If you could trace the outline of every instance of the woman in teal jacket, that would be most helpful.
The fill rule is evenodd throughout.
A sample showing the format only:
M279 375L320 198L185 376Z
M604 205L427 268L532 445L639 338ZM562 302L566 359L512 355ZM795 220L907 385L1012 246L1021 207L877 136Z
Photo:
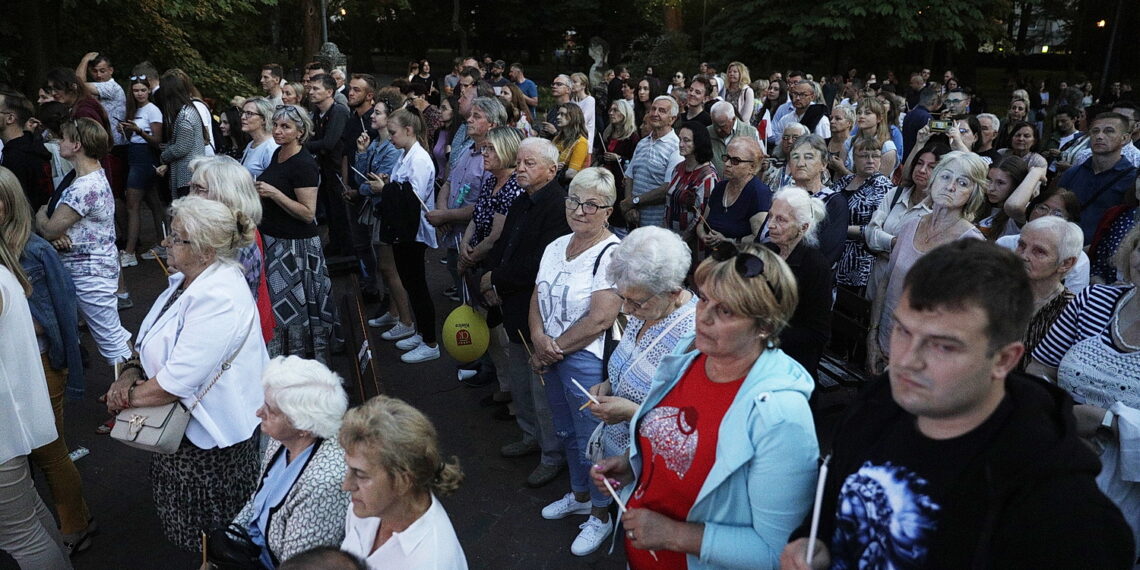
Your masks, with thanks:
M696 336L682 341L675 352L664 359L643 404L631 422L631 449L627 456L604 458L594 469L595 483L604 489L603 478L618 488L628 509L623 518L626 552L631 567L746 568L776 568L783 544L811 507L819 451L808 400L814 384L808 372L776 347L779 336L798 303L794 278L786 264L770 250L749 245L738 246L725 242L696 271L695 282L702 295L697 307Z

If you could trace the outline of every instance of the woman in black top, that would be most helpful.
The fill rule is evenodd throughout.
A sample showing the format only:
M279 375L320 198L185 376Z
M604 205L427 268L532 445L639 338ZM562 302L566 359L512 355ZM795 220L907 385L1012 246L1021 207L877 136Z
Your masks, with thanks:
M817 232L819 223L825 217L825 208L822 201L811 198L805 190L797 187L787 187L775 193L769 215L767 246L778 254L787 262L795 277L799 301L787 327L780 334L780 346L786 353L803 366L816 380L818 365L824 348L830 338L830 318L832 279L830 264L819 250Z
M257 179L256 188L262 200L263 214L260 226L265 248L264 255L270 300L275 316L274 338L266 344L270 356L295 355L328 363L328 346L336 325L336 316L332 302L332 288L315 222L319 170L316 160L301 144L312 134L313 127L307 111L299 107L287 105L278 108L273 117L273 138L279 146L268 166Z

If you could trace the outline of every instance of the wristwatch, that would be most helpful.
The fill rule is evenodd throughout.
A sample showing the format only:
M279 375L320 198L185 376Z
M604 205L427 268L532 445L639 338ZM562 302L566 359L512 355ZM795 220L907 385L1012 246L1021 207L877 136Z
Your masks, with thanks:
M640 196L634 196L631 201L632 203L635 207L639 205L640 201Z

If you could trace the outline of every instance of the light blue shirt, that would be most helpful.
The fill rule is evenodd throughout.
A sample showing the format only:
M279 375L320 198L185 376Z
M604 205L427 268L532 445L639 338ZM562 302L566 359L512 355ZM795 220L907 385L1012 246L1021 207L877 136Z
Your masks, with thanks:
M268 549L263 529L268 529L270 512L281 504L302 472L315 447L311 444L291 461L287 461L288 450L282 446L275 460L268 470L261 487L256 493L253 500L254 518L248 523L250 539L261 548L261 561L268 568L274 568L273 559Z

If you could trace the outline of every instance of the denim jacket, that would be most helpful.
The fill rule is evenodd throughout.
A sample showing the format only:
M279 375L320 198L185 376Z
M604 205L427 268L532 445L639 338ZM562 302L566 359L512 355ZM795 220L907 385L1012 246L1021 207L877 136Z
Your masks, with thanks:
M84 368L81 360L75 287L69 272L65 269L53 247L42 237L32 234L24 249L21 259L21 265L33 287L33 292L28 301L32 316L42 328L48 344L48 355L51 366L58 370L68 368L66 391L67 399L80 400L85 390Z
M817 476L816 469L819 453L812 415L807 401L814 384L806 370L779 349L769 348L763 351L747 375L720 425L715 460L687 517L686 521L705 523L700 556L687 555L689 569L736 568L775 568L788 537L810 511ZM639 449L637 428L645 415L654 409L679 381L700 353L692 347L694 336L690 334L679 342L674 352L663 358L646 397L631 421L631 446L629 459L634 473L640 473L649 450ZM627 501L637 485L637 480L622 489L623 501Z
M364 152L357 152L355 156L355 168L363 173L392 174L402 154L401 150L397 148L388 140L373 140ZM372 189L370 183L353 172L350 177L358 184L358 190L361 195L370 197L373 203L378 203L380 198L380 192Z

